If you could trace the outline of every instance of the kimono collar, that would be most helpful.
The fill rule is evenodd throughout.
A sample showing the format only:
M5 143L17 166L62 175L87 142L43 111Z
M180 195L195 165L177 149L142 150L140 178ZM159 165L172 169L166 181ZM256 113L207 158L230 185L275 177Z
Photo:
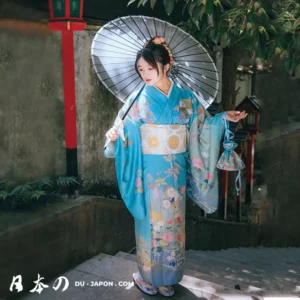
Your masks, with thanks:
M173 90L174 83L171 80L171 85L169 89L168 94L163 93L163 92L156 87L154 86L146 86L147 90L153 92L151 93L156 92L154 93L160 96L163 96L169 99Z

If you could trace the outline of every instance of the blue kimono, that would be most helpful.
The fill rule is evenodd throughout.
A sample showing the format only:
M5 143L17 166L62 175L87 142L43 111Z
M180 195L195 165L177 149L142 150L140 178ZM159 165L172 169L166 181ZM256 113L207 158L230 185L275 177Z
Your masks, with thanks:
M154 287L172 285L180 282L183 276L183 269L185 257L185 212L186 194L207 213L212 213L217 209L218 201L218 179L216 167L223 131L224 113L211 117L196 98L190 91L179 88L172 83L168 96L155 87L146 85L131 109L119 131L120 135L115 144L111 143L105 154L108 157L115 157L117 179L121 195L127 207L134 218L138 268L144 280ZM119 116L124 112L136 95L132 96L120 111Z

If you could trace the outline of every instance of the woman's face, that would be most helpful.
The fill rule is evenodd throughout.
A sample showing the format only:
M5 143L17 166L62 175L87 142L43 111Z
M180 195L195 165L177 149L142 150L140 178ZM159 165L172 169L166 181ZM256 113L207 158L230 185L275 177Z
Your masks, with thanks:
M147 84L152 86L157 84L160 81L166 76L166 72L164 69L162 64L161 63L157 63L159 71L159 73L157 73L157 70L152 66L147 63L143 57L141 57L137 62L137 68L139 73L141 77Z

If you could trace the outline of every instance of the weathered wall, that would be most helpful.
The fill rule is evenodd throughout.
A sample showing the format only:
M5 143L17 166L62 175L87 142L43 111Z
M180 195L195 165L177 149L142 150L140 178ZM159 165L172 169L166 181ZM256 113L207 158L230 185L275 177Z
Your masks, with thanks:
M263 100L264 107L260 124L262 130L264 131L275 128L279 131L285 124L292 123L296 121L300 122L300 80L292 77L288 73L280 60L274 60L272 69L272 73L264 73L257 75L256 86L256 94L258 98Z
M263 227L263 244L267 246L300 246L300 221L299 217L300 205L300 186L299 182L300 174L300 129L295 131L269 140L259 145L258 152L261 157L264 182L259 193L257 195L259 202L259 217L260 223Z
M84 261L100 253L115 254L119 251L129 252L135 245L133 219L121 201L104 199L99 197L82 197L75 200L63 202L59 204L25 214L1 215L0 230L0 299L14 299L17 293L8 291L14 275L22 274L23 293L18 294L18 300L22 294L32 289L32 284L38 273L43 277L49 280L70 269ZM10 228L3 229L5 221L10 223Z
M0 31L0 162L0 180L5 179L13 184L37 178L54 175L63 175L65 171L64 122L63 111L63 97L61 67L61 35L55 34L48 36L21 34L14 31Z
M263 238L263 244L270 246L300 246L300 221L299 217L300 205L300 186L299 182L300 172L300 94L300 81L290 76L279 61L275 61L272 74L261 74L257 76L256 91L258 98L262 99L264 103L264 107L260 126L262 130L261 134L257 136L256 153L256 166L260 168L261 173L255 188L255 200L259 207L259 221L263 228L264 233Z
M49 13L40 9L39 10L34 7L33 4L34 1L14 0L1 0L0 3L0 18L9 18L34 21L39 21L42 19L46 19L49 17ZM46 8L48 6L47 3L43 2L46 4ZM41 2L40 0L37 1Z
M91 56L91 48L92 40L96 32L94 31L75 32L75 52L76 92L77 118L78 154L79 174L84 183L85 190L98 194L113 197L117 197L118 190L116 186L114 159L106 159L103 154L103 149L105 138L105 134L112 125L118 111L122 104L119 100L114 97L100 82L92 65Z
M49 36L23 34L10 31L0 31L0 68L1 72L0 91L0 134L2 141L0 145L0 179L6 179L13 184L48 176L57 176L65 174L65 144L61 48L61 33L57 32ZM109 93L100 82L92 66L90 52L91 42L96 32L85 31L74 33L75 49L75 65L77 120L78 154L79 173L80 177L84 181L85 191L117 198L118 194L115 176L114 160L103 158L103 145L105 133L111 126L121 102Z

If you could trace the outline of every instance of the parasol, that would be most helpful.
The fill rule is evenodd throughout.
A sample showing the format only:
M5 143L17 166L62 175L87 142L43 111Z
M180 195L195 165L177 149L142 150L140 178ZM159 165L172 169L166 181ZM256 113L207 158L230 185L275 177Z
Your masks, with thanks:
M157 36L163 37L172 54L173 62L169 71L168 75L175 85L181 88L187 89L193 92L202 105L206 108L213 102L218 92L219 86L219 81L217 69L211 57L204 47L190 35L178 27L156 18L143 16L128 16L116 19L105 24L96 34L92 43L91 52L93 65L98 76L107 89L119 99L124 102L128 99L133 92L137 92L137 96L119 121L119 126L125 118L128 112L145 84L136 72L134 65L137 53L143 48L148 41ZM105 150L109 142L108 140L104 147Z
M145 83L141 79L136 72L134 65L136 57L138 51L142 49L147 41L154 37L159 36L163 37L173 56L173 63L168 74L173 83L179 87L192 91L206 109L215 99L219 88L219 81L217 69L211 57L204 47L190 35L179 28L165 21L156 18L144 16L126 16L111 21L104 25L96 34L93 40L91 50L93 65L98 76L107 89L123 102L125 102L133 92L141 90Z

